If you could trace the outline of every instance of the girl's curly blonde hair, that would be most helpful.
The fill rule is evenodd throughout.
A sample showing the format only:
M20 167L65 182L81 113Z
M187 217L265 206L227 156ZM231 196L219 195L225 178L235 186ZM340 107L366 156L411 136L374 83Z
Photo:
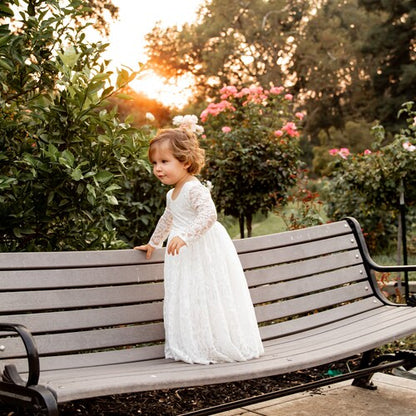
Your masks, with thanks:
M166 129L160 130L154 138L150 142L148 154L149 160L153 162L152 157L155 147L163 144L167 142L174 157L182 163L189 163L188 172L194 175L199 173L205 164L205 153L204 149L200 148L199 142L195 134L191 131L184 128L176 128L172 129Z

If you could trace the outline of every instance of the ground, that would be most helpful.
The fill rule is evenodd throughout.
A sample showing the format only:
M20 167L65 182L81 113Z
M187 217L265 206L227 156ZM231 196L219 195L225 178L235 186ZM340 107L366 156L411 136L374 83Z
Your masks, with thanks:
M76 415L89 416L116 416L120 415L165 416L179 415L187 412L266 393L332 376L352 370L357 368L358 358L354 357L348 360L334 363L308 370L300 371L288 374L251 380L247 381L189 388L184 388L104 397L86 400L82 400L64 404L59 407L60 416L72 416ZM33 414L18 410L0 405L0 416L28 416Z

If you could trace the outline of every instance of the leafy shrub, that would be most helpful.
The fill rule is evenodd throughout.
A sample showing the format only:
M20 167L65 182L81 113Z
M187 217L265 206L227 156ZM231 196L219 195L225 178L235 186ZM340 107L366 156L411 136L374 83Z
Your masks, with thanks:
M382 249L388 246L391 239L396 238L397 220L399 214L400 194L404 192L407 205L411 205L416 199L416 112L413 101L403 104L398 116L406 115L408 126L395 136L393 142L385 146L381 146L385 138L385 132L382 126L372 128L376 138L372 152L368 150L360 154L348 154L347 149L342 153L338 148L331 151L336 157L332 167L333 173L326 194L328 216L333 219L339 219L345 216L354 216L359 220L368 236L370 247L374 249Z
M218 209L239 219L241 237L244 237L244 223L246 222L249 237L251 233L252 216L259 211L265 214L273 209L278 202L286 199L288 191L296 182L297 171L300 161L299 132L293 119L303 119L301 112L294 115L291 109L292 96L284 93L283 88L277 87L266 90L261 87L252 87L239 90L231 86L222 88L220 101L212 103L202 112L201 117L205 128L206 136L203 142L207 152L207 165L203 176L213 183L212 193Z
M104 110L106 100L129 82L136 74L121 69L112 87L111 73L100 57L106 46L102 44L86 44L82 28L72 27L67 22L84 11L79 1L72 1L63 9L58 1L49 0L35 3L22 1L18 16L13 16L11 10L6 7L0 9L2 24L0 28L0 148L0 251L17 251L93 249L125 247L134 240L147 238L151 223L149 212L158 207L159 202L149 196L150 165L143 158L151 131L133 129L127 124L119 121L115 110ZM132 219L126 223L128 216Z

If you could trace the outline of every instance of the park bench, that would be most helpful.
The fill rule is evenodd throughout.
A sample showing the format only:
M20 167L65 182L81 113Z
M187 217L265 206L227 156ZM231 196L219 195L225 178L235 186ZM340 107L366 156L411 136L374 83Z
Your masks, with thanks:
M70 252L0 253L0 400L14 405L31 407L33 412L57 416L59 403L107 395L221 383L283 374L314 367L362 354L360 370L274 393L281 395L347 379L354 379L353 384L371 387L371 377L374 372L400 366L409 369L416 365L415 351L400 351L380 357L373 353L378 347L416 332L416 308L402 304L397 305L384 298L376 283L374 271L395 272L401 270L416 271L416 266L378 266L370 258L358 222L352 218L309 228L235 241L235 245L245 271L266 351L261 358L245 362L210 365L192 365L164 359L163 343L164 335L162 316L164 250L157 250L151 260L145 260L143 253L133 250ZM194 414L211 414L245 404L244 400L194 412ZM270 398L270 393L252 398L253 402Z

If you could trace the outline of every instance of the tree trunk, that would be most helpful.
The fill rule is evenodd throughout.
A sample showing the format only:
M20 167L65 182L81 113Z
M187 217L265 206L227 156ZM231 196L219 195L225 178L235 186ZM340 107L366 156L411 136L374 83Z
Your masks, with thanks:
M240 232L240 236L243 240L245 236L244 235L244 215L240 215L239 220Z
M252 213L248 214L247 213L246 217L247 235L249 239L252 235Z

